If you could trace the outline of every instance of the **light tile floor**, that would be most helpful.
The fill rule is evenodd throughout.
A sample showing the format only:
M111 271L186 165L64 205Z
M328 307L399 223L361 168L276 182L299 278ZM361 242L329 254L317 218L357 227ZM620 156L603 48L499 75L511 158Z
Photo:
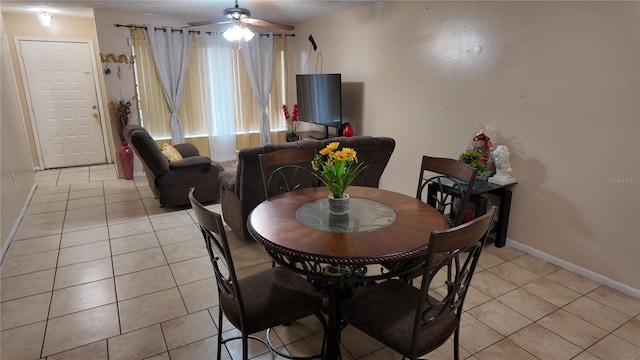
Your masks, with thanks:
M112 165L41 171L36 174L38 189L0 267L1 276L0 315L1 359L185 359L216 358L216 335L221 330L216 317L218 303L211 265L190 211L160 208L143 177L129 181L117 179ZM481 360L512 359L640 359L640 301L509 247L499 248L489 245L483 253L466 302L461 328L462 358ZM299 354L316 352L321 341L321 329L313 317L276 329L273 340L285 350ZM351 327L346 327L342 335L343 359L401 359L399 355ZM230 233L237 257L236 264L241 274L248 274L270 266L270 261L256 242L240 240ZM427 357L433 359L452 359L452 340ZM239 342L231 342L224 350L223 359L239 359ZM253 342L249 348L253 359L268 359L266 348ZM225 323L222 332L234 332L230 325ZM220 212L220 205L214 204L209 208Z

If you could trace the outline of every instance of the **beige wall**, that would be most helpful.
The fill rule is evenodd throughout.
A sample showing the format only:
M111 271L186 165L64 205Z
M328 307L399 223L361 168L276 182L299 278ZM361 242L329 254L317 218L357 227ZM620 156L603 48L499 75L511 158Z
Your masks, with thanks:
M322 54L322 73L341 72L344 82L363 83L363 122L360 130L364 135L391 136L397 140L397 148L382 179L382 187L414 195L419 163L422 154L457 158L473 136L476 124L490 125L497 134L494 142L510 146L513 172L519 183L515 189L507 238L618 283L632 293L640 294L640 128L640 80L640 2L380 2L296 25L296 43L291 54L294 72L301 72L309 48L308 35L313 35ZM306 69L312 72L316 65L316 53L312 53Z
M12 69L11 59L9 53L8 39L4 27L4 17L0 17L0 75L1 79L0 100L1 113L0 118L0 212L0 260L4 254L9 244L8 240L18 223L18 218L25 205L30 193L34 187L35 179L24 123L24 116L18 102L18 92L15 78Z
M130 32L128 28L124 27L115 27L114 24L140 24L138 25L151 24L161 26L173 26L178 28L184 26L188 20L173 16L147 15L122 11L116 11L104 9L95 9L94 12L96 30L101 50L105 54L110 53L131 55L131 49L128 43ZM107 98L112 98L121 97L132 98L135 94L135 87L133 70L127 65L121 66L122 78L118 78L113 71L117 65L111 64L112 75L106 76L105 78ZM133 121L138 121L136 116Z
M34 168L39 166L33 133L30 115L24 93L24 88L19 63L16 57L15 42L15 37L29 37L39 39L74 40L91 40L96 56L97 69L102 69L99 55L100 51L93 18L77 17L54 15L51 28L41 26L35 14L2 12L8 39L13 66L17 81L20 101L25 118L25 123L29 140L29 145L32 150L32 160ZM102 94L102 100L101 118L107 125L108 138L112 140L108 115L106 97ZM103 75L98 74L100 89L104 89Z
M150 24L161 26L173 26L178 28L184 26L189 20L173 16L152 15L154 16L122 11L116 11L104 9L94 9L95 24L101 49L103 54L113 53L117 55L122 54L131 55L131 49L128 42L130 35L129 29L125 27L115 27L114 24L137 24L139 25ZM131 98L135 95L135 85L133 67L126 65L121 65L121 79L116 76L117 64L109 64L113 74L105 77L106 96L110 99L114 99L118 97ZM136 155L134 163L134 172L139 173L143 172L142 166ZM140 124L136 107L132 109L133 115L130 122ZM204 148L201 148L201 152L204 152ZM206 151L208 154L208 147Z

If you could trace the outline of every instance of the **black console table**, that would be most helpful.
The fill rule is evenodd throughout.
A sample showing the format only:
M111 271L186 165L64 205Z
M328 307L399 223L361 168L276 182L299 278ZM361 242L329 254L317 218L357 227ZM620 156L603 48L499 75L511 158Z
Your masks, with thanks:
M500 198L497 212L497 220L492 228L491 233L495 233L495 247L501 247L505 246L512 196L512 189L517 183L502 185L491 183L487 181L476 180L470 194L469 202L474 205L474 218L482 215L486 213L489 199L486 196L486 194L492 194ZM428 190L430 193L437 190L431 183ZM463 190L467 192L466 183L461 183Z
M500 198L497 213L497 220L491 232L495 234L495 247L501 247L505 246L512 196L512 190L516 183L505 185L494 184L487 181L480 181L476 180L472 189L469 201L475 205L474 217L480 216L486 213L488 202L488 198L483 194L493 194Z

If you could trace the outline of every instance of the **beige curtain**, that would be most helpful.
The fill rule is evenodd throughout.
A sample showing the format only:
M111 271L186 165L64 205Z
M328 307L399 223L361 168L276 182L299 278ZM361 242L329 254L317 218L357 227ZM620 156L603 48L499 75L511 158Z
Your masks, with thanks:
M164 98L159 78L157 76L143 29L132 28L131 32L136 56L135 64L137 72L143 125L155 139L171 139L170 125L171 112ZM206 77L200 72L202 57L202 52L198 51L195 36L192 36L192 53L181 106L178 112L186 138L207 137L207 130L201 89L208 85L204 83ZM259 121L260 109L252 93L251 86L238 50L234 50L234 73L236 112L237 145L238 149L260 145L259 132ZM282 142L282 135L286 130L286 125L281 109L287 89L286 84L286 37L277 35L274 39L274 78L268 108L273 142Z

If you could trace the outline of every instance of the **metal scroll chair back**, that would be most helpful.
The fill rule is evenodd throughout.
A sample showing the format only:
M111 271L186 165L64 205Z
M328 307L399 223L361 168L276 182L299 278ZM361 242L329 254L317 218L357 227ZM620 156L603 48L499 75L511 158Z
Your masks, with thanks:
M454 359L459 359L459 331L464 301L479 258L487 237L496 209L494 206L489 212L464 224L442 231L433 231L430 236L429 249L424 263L420 289L395 278L380 284L359 289L351 300L342 302L342 313L347 322L363 331L409 359L416 359L438 348L453 334L454 338ZM449 268L446 278L436 274L445 267Z
M188 195L206 246L214 271L219 297L226 299L225 303L231 305L236 309L225 309L227 312L231 310L238 314L240 322L239 329L244 335L244 313L242 310L244 306L241 294L236 285L238 281L221 215L210 211L197 201L194 196L194 188L192 188ZM229 340L232 340L237 338L222 340L221 331L218 337L218 360L221 356L222 344ZM219 320L218 324L222 324L222 311L219 311ZM223 271L224 267L229 271Z
M452 159L423 156L420 171L416 198L426 202L444 215L447 220L450 227L458 225L462 223L464 211L470 195L470 191L473 187L476 175L476 169L460 161ZM437 175L429 175L429 173L436 173Z
M313 149L285 149L259 155L260 168L263 181L263 185L266 199L284 193L304 188L315 187L319 186L319 181L312 173L312 169L311 162L314 158L316 151ZM275 267L275 260L271 265Z
M241 331L241 335L223 339L221 330L218 335L217 359L221 359L222 344L234 339L242 339L242 358L246 360L248 356L248 339L258 340L267 346L273 358L275 354L292 359L306 359L319 358L323 354L301 358L296 358L276 350L269 338L269 329L273 327L312 315L318 318L326 332L326 322L321 313L322 297L303 277L282 267L272 268L238 279L236 273L231 252L222 220L220 215L207 209L195 199L193 187L188 195L214 269L220 304L218 312L218 324L223 324L223 312L231 324ZM262 330L267 330L267 340L249 335Z
M279 194L309 187L318 187L319 181L312 173L311 162L317 152L313 149L285 149L259 155L265 195L267 199Z

